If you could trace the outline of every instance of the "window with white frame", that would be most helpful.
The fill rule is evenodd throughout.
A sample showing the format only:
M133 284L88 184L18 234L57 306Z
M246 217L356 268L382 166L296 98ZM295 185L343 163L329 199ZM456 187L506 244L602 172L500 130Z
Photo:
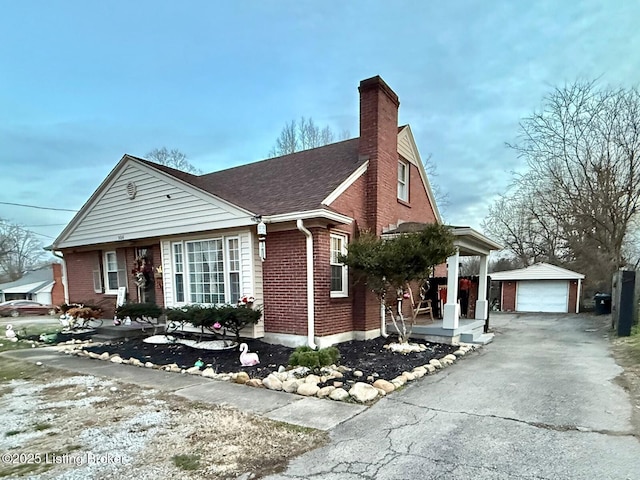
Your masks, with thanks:
M236 303L241 295L240 275L241 265L239 239L235 237L178 242L172 244L173 257L174 279L175 286L174 299L176 303L194 303L211 304Z
M408 202L409 200L409 165L402 161L398 161L398 172L397 191L397 195L398 199Z
M331 277L331 297L344 297L348 296L348 267L339 261L339 256L346 254L347 237L345 235L335 234L331 234L330 239L330 255Z
M117 255L115 251L105 251L103 261L104 283L104 293L109 294L117 294L119 286L125 286L119 284L119 268Z

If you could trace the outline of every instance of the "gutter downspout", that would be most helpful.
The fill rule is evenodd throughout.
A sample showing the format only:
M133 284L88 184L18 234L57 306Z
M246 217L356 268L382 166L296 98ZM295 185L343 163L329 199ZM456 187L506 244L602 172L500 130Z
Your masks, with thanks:
M577 291L576 298L576 304L575 313L577 314L579 313L579 309L581 292L581 279L578 279Z
M314 279L313 256L313 238L311 232L307 229L305 227L302 219L297 219L296 226L306 237L306 251L307 283L307 300L308 322L308 346L316 351L317 347L314 340L315 328L314 292Z
M68 282L67 277L67 271L66 262L62 253L57 251L52 250L52 254L58 258L62 259L62 279L64 294L65 304L69 304Z
M384 298L381 302L381 310L380 314L381 316L381 320L380 333L383 338L387 338L388 334L386 330L386 310Z

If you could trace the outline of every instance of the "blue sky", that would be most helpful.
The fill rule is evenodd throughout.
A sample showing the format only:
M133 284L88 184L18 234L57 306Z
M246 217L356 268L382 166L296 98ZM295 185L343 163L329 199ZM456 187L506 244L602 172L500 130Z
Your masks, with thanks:
M516 140L519 119L540 108L544 95L569 81L599 79L600 85L635 86L640 74L640 2L599 0L526 2L505 0L431 2L423 1L189 1L0 1L0 201L74 210L79 209L125 153L142 156L155 147L179 148L197 168L209 172L265 158L284 124L303 115L338 131L347 130L358 136L358 82L379 73L400 97L400 124L410 123L423 159L430 154L439 174L434 180L450 196L444 219L451 224L479 226L492 200L508 188L512 171L524 168L521 161L504 144ZM74 214L70 212L34 209L0 204L0 218L27 225L48 245Z

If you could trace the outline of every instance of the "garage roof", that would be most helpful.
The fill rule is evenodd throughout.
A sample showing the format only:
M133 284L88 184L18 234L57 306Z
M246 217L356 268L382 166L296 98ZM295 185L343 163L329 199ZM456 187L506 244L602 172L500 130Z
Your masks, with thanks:
M516 270L496 272L490 274L491 280L503 281L514 280L573 280L584 279L585 275L546 263L541 262L525 268Z

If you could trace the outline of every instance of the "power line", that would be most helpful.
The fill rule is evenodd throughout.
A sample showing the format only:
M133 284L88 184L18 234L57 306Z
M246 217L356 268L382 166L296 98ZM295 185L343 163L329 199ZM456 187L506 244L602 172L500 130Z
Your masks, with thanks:
M77 212L77 210L66 209L49 207L36 206L32 205L14 203L6 202L0 202L0 204L16 206L23 207L39 209L46 210L62 211L71 212Z

